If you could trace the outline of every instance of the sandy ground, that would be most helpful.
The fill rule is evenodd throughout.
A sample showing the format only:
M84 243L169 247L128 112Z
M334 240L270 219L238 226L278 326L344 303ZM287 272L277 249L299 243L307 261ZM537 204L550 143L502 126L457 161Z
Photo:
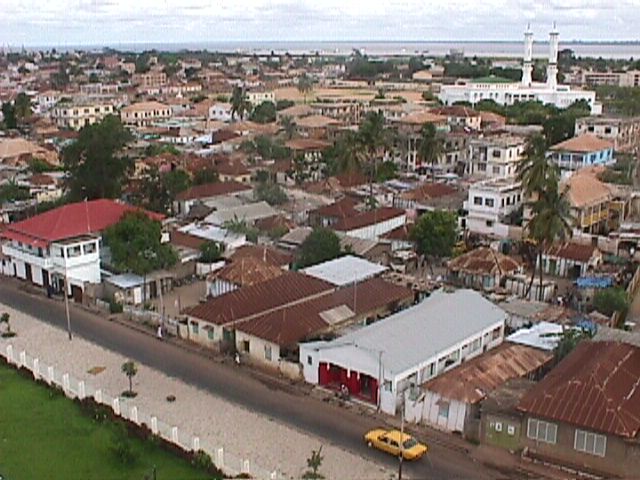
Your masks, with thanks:
M286 478L299 478L306 466L306 458L322 444L325 460L321 470L327 478L390 478L391 472L375 463L331 445L327 445L325 441L276 422L235 405L144 365L139 365L138 373L134 378L134 389L138 394L133 403L139 408L141 422L155 414L159 422L178 427L181 439L199 435L202 448L214 456L215 449L224 446L225 463L239 471L241 459L249 459L252 473L277 471ZM48 325L22 313L0 304L0 312L10 312L12 329L19 334L12 339L0 339L0 346L4 351L10 342L17 353L24 350L30 355L49 365L54 365L57 371L68 371L73 378L84 380L95 388L87 388L88 394L98 387L111 396L117 396L128 387L127 379L121 372L121 365L126 359L115 353L77 337L70 344L65 332ZM94 375L87 372L94 367L104 367L103 371ZM166 395L176 395L177 400L172 403L166 401Z

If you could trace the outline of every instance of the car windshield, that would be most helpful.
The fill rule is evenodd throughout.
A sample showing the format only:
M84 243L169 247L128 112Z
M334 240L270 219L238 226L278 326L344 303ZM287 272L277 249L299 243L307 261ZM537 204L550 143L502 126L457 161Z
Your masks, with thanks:
M418 445L418 443L415 439L411 438L409 439L407 439L403 444L403 448L405 449L409 449L414 447L414 446Z

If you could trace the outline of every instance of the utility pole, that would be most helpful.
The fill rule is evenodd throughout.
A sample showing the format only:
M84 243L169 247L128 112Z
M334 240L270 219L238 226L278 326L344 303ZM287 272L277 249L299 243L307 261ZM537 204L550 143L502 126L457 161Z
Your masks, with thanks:
M70 314L68 296L68 276L67 267L65 263L64 276L64 289L63 293L65 305L65 311L66 315L67 327L68 338L71 342L72 336L70 318ZM64 260L66 261L66 257Z
M400 447L399 466L398 473L398 480L402 480L402 472L404 453L404 411L405 403L403 400L401 408L402 408L401 413L401 424Z

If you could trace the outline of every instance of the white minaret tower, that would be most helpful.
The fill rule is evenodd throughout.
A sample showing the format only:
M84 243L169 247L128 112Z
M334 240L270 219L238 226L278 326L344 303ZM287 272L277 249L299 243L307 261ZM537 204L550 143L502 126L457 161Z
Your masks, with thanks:
M552 31L550 32L549 43L549 63L547 69L547 86L554 90L557 88L557 75L558 69L557 65L558 57L558 38L559 34L556 28L556 25L554 21Z
M522 75L522 85L528 87L532 84L532 72L533 66L532 61L533 39L533 34L530 28L530 24L528 24L526 30L524 34L524 53Z

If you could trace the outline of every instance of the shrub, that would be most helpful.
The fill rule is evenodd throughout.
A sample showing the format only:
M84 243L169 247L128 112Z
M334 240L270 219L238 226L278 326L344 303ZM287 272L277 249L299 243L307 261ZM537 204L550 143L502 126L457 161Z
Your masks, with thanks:
M121 303L117 302L114 300L110 300L109 303L109 310L111 314L115 314L122 313L123 311L123 306Z
M209 454L208 454L202 450L199 450L193 454L192 465L199 469L206 471L210 469L210 468L214 466L213 462Z
M130 440L127 435L126 429L120 424L116 431L113 435L111 441L110 449L116 458L124 465L130 465L134 463L137 457Z

